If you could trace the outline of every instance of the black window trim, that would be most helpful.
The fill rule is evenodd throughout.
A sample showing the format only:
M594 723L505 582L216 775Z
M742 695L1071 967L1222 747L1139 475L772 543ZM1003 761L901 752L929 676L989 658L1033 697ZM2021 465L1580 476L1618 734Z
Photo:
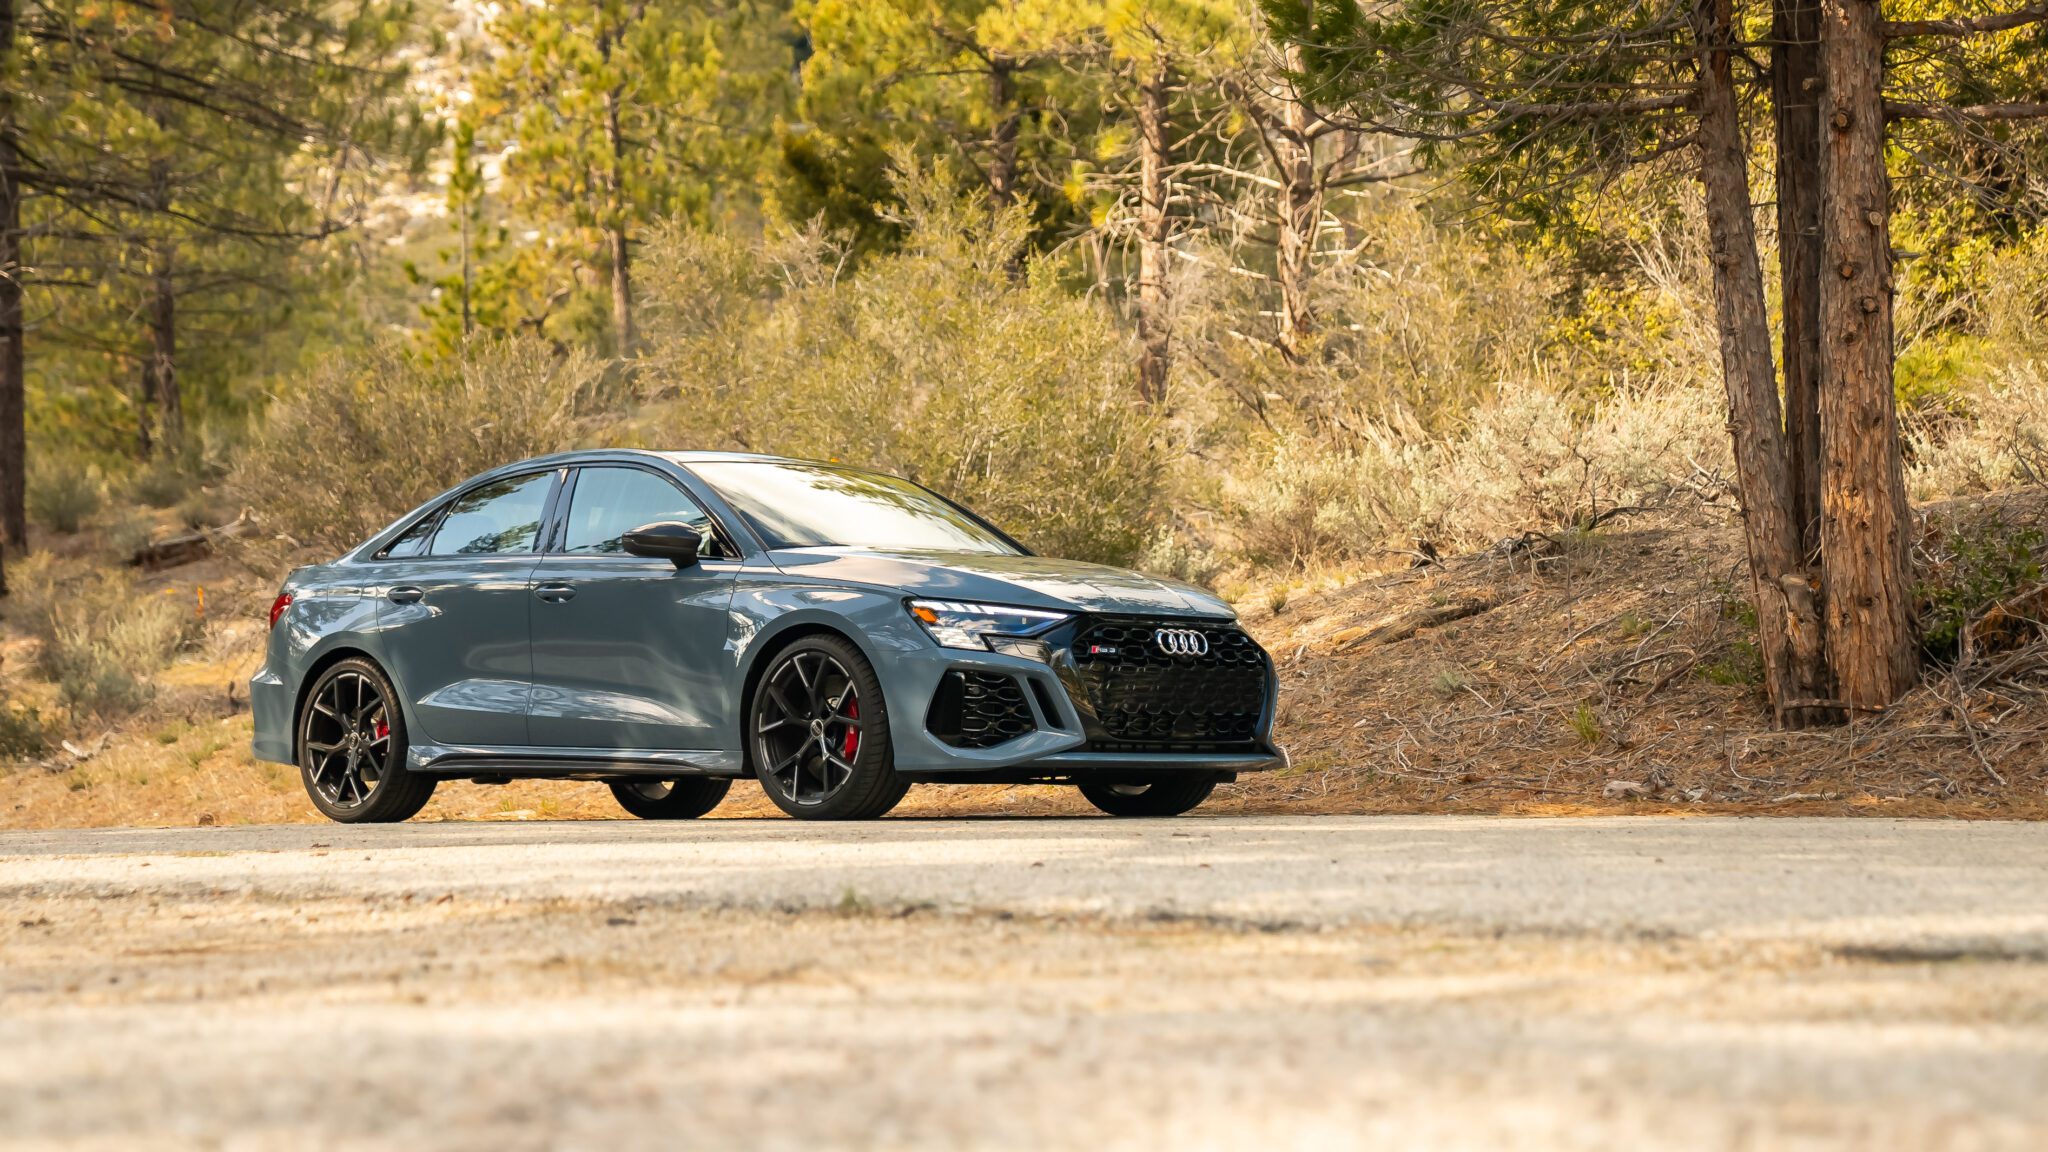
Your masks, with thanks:
M520 552L476 554L423 554L415 556L393 557L387 555L388 549L413 528L431 518L436 522L427 540L430 549L441 528L440 522L455 502L482 487L507 481L529 479L536 476L552 475L552 483L543 504L541 524L544 530L537 536L536 545L545 544L547 535L546 527L552 524L569 467L559 465L493 476L466 486L446 497L424 516L411 522L370 558L374 562L473 561L498 557L527 556L537 558L545 554L539 546Z
M704 513L713 526L716 544L725 555L701 556L699 561L738 564L744 561L744 553L734 542L733 533L716 510L659 467L635 459L581 461L566 468L568 474L559 487L559 496L552 508L541 556L607 561L644 561L648 558L621 553L570 553L565 550L568 518L572 509L574 492L583 471L588 469L625 468L641 471L655 476L676 489L678 493Z

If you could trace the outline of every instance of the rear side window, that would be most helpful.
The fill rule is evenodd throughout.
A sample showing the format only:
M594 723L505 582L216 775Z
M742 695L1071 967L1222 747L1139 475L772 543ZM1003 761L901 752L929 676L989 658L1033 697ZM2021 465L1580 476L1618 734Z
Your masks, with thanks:
M534 551L553 473L509 478L483 485L454 498L434 537L430 553L435 556L516 554Z
M623 554L622 536L628 531L654 522L671 521L687 524L704 538L703 555L718 555L712 520L701 507L671 481L641 469L617 467L587 467L580 471L571 499L563 551L573 554Z
M379 555L388 558L408 558L426 554L428 544L436 525L440 510L438 508L423 516L382 551Z

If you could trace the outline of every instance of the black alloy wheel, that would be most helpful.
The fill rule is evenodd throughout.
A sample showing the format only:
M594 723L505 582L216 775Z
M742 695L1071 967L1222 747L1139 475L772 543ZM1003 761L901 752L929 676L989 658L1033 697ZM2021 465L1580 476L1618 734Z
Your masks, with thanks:
M731 785L730 779L692 776L666 780L615 780L607 782L615 798L626 811L635 817L652 820L691 819L710 813L725 797Z
M851 644L833 635L803 637L775 656L754 691L748 717L749 750L757 776L770 799L787 814L804 819L834 820L875 818L893 808L909 787L893 770L885 705L878 680L867 662Z
M1127 817L1160 817L1181 815L1195 808L1209 797L1218 782L1213 774L1204 772L1159 773L1160 778L1146 784L1082 784L1079 791L1098 809L1112 816Z
M368 660L350 657L325 670L308 693L299 721L298 758L308 796L325 816L342 823L400 822L417 813L433 795L435 779L404 769L405 737L402 715L395 705L396 693L382 671Z

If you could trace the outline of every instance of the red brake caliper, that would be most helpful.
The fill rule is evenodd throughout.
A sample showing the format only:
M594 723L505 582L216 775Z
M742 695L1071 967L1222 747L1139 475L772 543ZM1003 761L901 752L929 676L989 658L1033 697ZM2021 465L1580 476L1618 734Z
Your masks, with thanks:
M377 725L375 731L376 738L381 740L388 737L390 729L387 722L381 721Z
M859 731L849 726L843 734L841 758L850 763L855 759L859 741ZM847 701L846 713L847 717L857 719L859 715L857 697Z

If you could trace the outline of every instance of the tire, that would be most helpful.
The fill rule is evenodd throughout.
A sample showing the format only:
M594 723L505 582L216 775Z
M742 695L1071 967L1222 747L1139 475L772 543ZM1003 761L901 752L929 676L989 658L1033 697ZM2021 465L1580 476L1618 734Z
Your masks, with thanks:
M746 710L746 746L758 780L771 801L791 817L812 820L860 820L881 817L901 800L910 785L894 772L886 704L872 666L852 644L834 635L820 634L801 638L775 655L757 683Z
M616 800L631 815L646 820L675 820L700 818L715 809L728 793L732 781L725 778L693 776L666 780L611 780L608 784Z
M1210 796L1217 784L1213 774L1195 772L1163 774L1161 778L1144 785L1127 785L1083 784L1079 786L1082 795L1101 811L1116 817L1165 817L1182 815L1198 806Z
M324 670L307 692L295 724L295 746L303 784L317 810L339 823L399 823L418 813L430 799L437 783L433 777L409 771L405 766L407 744L403 713L395 686L376 664L362 657L344 659Z

